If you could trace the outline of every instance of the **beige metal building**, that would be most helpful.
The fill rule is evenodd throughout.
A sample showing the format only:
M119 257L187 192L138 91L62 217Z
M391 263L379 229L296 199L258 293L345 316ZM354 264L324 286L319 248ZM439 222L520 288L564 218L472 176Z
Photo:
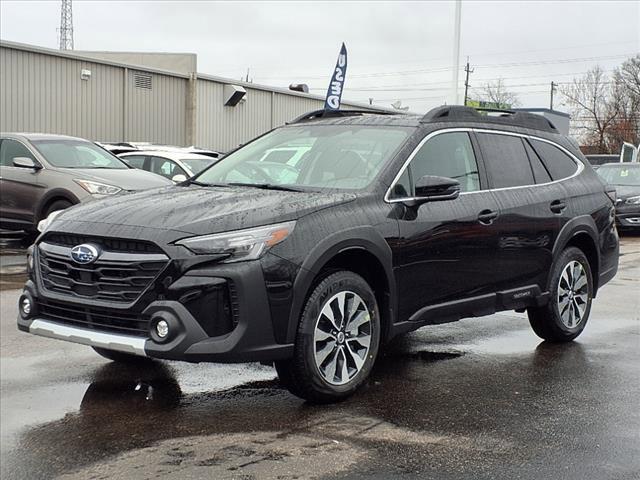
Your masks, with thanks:
M193 54L173 54L61 51L0 40L0 131L13 131L67 134L103 142L133 141L188 145L227 151L305 112L322 108L324 99L318 96L197 73L197 57ZM378 109L352 102L343 102L343 108Z

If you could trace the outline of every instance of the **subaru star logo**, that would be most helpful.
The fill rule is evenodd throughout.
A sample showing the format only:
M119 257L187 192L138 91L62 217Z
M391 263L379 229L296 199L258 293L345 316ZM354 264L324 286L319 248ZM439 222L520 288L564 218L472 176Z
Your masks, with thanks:
M81 244L72 248L70 256L77 263L84 264L88 264L94 262L98 258L99 254L98 248L96 246L89 244Z

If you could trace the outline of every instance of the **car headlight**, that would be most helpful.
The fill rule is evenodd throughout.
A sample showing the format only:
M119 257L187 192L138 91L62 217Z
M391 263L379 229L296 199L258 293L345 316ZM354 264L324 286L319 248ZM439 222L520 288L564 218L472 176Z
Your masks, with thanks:
M633 196L635 197L630 197L626 199L625 203L628 204L635 205L639 205L640 203L640 196Z
M84 189L91 194L110 195L116 194L122 190L121 188L114 186L92 181L77 179L73 180L80 185Z
M57 216L61 214L65 210L58 210L51 212L46 218L38 222L37 226L37 230L42 233L42 232L46 231Z
M264 255L270 248L286 239L293 232L296 221L283 223L223 233L186 238L175 243L182 246L197 254L230 254L229 258L225 259L226 263L257 259Z

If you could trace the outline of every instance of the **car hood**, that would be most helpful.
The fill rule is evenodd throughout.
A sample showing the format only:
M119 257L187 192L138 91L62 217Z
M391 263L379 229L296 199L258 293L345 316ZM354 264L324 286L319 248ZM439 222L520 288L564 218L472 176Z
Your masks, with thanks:
M337 193L291 192L241 187L201 187L192 185L168 187L130 194L117 195L109 198L79 205L59 216L51 228L63 227L63 222L103 224L176 231L198 235L228 231L293 220L318 210L356 199L354 194Z
M100 169L60 168L59 170L71 175L75 178L86 180L90 180L115 186L130 191L137 191L172 184L170 180L156 174L142 170L136 169Z
M640 195L640 186L634 186L614 185L616 192L617 198L622 200L626 200L627 198Z

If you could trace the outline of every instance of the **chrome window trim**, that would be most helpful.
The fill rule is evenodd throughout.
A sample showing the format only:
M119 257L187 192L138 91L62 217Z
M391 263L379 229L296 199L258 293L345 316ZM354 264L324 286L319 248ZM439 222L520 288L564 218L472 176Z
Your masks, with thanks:
M581 173L585 167L583 163L573 154L568 150L555 142L534 135L498 130L467 127L456 127L437 130L427 135L414 149L405 161L385 193L384 200L387 203L398 203L418 200L422 197L389 198L392 190L412 160L425 143L435 136L446 133L465 132L497 134L512 136L544 142L549 144L559 149L569 156L577 165L576 171L571 175L567 177L549 182L544 183L476 190L467 192L461 192L460 195L466 195L487 192L546 186L561 182L575 177Z

